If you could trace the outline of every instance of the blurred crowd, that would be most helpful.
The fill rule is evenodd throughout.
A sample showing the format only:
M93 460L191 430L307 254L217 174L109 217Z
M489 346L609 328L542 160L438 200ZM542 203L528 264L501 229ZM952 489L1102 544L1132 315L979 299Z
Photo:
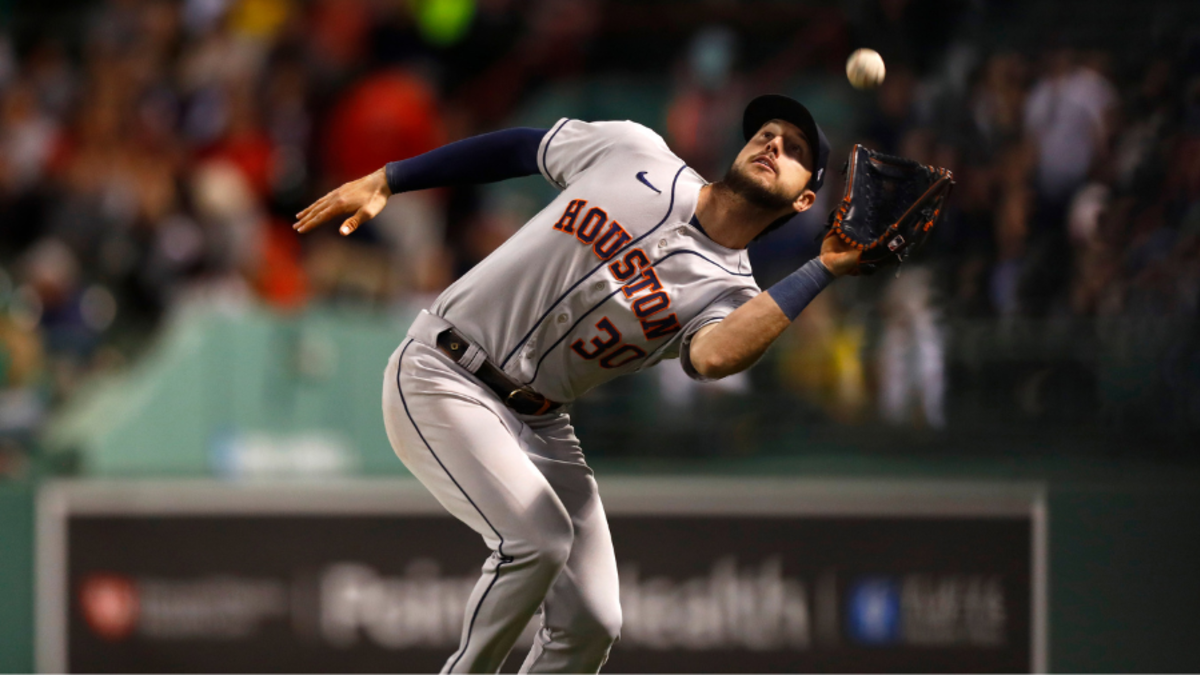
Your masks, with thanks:
M0 33L0 270L0 382L0 434L6 443L29 441L49 409L63 401L91 372L123 367L172 310L197 300L235 308L260 303L287 312L327 300L381 306L402 301L421 302L502 241L477 215L469 195L423 194L400 196L364 234L350 241L324 233L301 240L290 229L293 214L322 192L391 161L415 155L458 137L495 127L534 79L580 70L574 59L595 27L597 2L419 2L360 0L111 0L43 10L26 7L22 32Z
M735 147L739 108L752 94L811 81L845 87L838 69L853 46L873 46L887 58L890 73L881 90L855 100L855 113L829 122L839 157L855 142L953 169L958 183L949 210L917 269L876 283L868 300L854 289L823 295L782 348L779 376L838 416L855 419L874 396L884 419L942 427L946 422L948 322L957 318L1194 317L1200 304L1200 40L1184 31L1118 63L1108 46L1049 40L1041 50L984 39L987 18L1004 12L1004 3L975 0L860 0L823 7L764 2L640 3L591 0L100 0L80 3L66 19L0 33L0 427L0 443L26 443L46 416L92 372L124 367L172 310L193 301L294 311L316 302L420 306L503 241L529 213L486 207L478 189L433 191L396 197L374 224L349 240L327 231L302 239L291 233L292 214L336 184L455 139L516 123L513 114L533 94L556 83L584 83L613 69L670 78L671 91L657 118L637 120L663 131L672 147L710 179L719 178ZM764 285L814 252L823 213L783 229L753 253ZM876 338L864 338L863 304L882 309ZM841 186L832 184L816 210L827 211ZM659 35L658 43L638 43L638 35ZM780 29L780 15L799 29Z
M1086 383L1068 396L1085 399L1073 404L1103 418L1114 395L1104 390L1106 377L1139 358L1133 352L1152 353L1142 361L1152 377L1129 378L1144 405L1165 409L1142 420L1150 424L1200 425L1200 348L1196 320L1200 315L1200 170L1195 146L1200 139L1200 33L1180 34L1119 60L1108 50L1078 46L1058 37L1036 53L1002 49L986 54L965 43L950 43L943 64L921 78L903 71L883 85L877 115L863 131L870 145L955 170L957 185L949 210L927 254L930 294L913 289L920 280L897 280L884 299L885 326L879 352L880 374L896 369L896 349L908 349L912 387L928 392L924 399L943 397L946 378L933 355L947 339L934 325L985 319L1000 335L1022 321L1044 335L1064 325L1077 342L1058 353L1044 353L1041 360L1070 360L1092 350ZM883 412L897 420L903 414L889 390L905 388L903 382L881 380ZM1061 379L1063 368L1045 367L1015 387L1046 388L1038 379ZM1167 326L1174 334L1162 345L1147 337L1146 326ZM925 421L939 427L945 420L925 401ZM1017 394L1014 403L1036 414L1039 403L1021 403ZM1047 344L1045 339L1027 342L1034 347ZM1165 411L1181 405L1178 416Z

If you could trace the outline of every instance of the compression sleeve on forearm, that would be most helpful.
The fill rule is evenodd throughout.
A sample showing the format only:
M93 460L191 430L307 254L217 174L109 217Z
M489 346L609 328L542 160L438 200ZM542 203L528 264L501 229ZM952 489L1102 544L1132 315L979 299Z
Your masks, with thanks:
M775 284L767 291L789 319L794 321L804 308L825 288L836 278L818 258L814 258L787 277Z
M429 188L494 182L538 173L537 152L541 141L548 129L513 128L463 139L409 159L388 163L385 168L387 184L393 194Z

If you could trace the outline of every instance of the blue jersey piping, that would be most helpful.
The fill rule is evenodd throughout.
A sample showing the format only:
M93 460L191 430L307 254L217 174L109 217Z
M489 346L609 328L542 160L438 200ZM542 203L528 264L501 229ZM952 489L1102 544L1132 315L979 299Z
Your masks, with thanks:
M684 163L676 173L672 183L670 202L666 214L653 228L629 243L618 251L606 261L602 262L583 276L553 302L549 304L547 309L531 328L514 346L501 362L499 367L504 368L514 355L529 339L541 324L552 313L559 303L598 270L608 264L608 260L614 259L654 232L666 222L672 213L678 178L688 166Z
M598 308L603 305L622 289L618 288L579 317L543 354L536 364L534 372L531 377L524 385L529 385L536 379L542 364L549 354L561 344L565 338L573 332L578 325ZM741 273L730 270L713 260L696 251L686 249L672 252L653 262L650 267L656 267L661 263L677 255L689 254L697 256L733 276L749 277L753 273ZM658 353L656 348L651 354Z

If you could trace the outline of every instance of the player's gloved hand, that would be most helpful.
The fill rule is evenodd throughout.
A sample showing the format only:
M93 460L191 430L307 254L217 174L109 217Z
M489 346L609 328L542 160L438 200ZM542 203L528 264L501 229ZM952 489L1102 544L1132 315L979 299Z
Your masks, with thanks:
M334 218L347 214L353 214L342 223L339 232L343 235L348 235L355 231L361 224L375 217L382 210L392 193L388 186L384 168L356 180L346 183L327 194L297 214L297 221L292 228L301 233L311 230Z
M861 255L861 251L855 247L835 236L827 235L823 240L819 257L821 261L831 273L838 277L848 274L856 275Z
M947 169L923 164L911 159L886 155L871 150L861 145L855 145L844 170L846 177L845 192L841 203L831 211L827 225L828 241L835 236L863 253L851 274L870 274L882 267L901 264L927 240L937 222L954 183L952 173Z

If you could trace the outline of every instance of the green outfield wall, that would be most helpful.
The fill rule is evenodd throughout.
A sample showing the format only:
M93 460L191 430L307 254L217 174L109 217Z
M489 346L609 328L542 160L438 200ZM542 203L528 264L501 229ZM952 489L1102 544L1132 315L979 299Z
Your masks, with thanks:
M33 655L34 633L34 485L30 482L0 483L0 672L32 672L34 665Z

